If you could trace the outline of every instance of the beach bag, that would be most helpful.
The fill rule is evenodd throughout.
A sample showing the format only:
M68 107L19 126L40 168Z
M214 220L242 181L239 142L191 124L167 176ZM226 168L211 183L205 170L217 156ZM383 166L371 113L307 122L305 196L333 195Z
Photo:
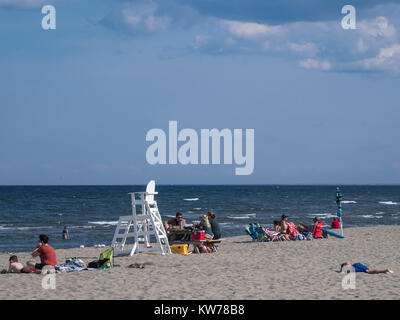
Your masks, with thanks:
M113 263L113 254L114 248L110 248L101 253L99 259L91 262L88 264L88 268L95 268L108 269L112 267Z
M109 263L109 259L104 259L100 260L96 260L89 262L88 267L89 268L94 268L98 269L100 268L104 268L104 266L105 266L108 261ZM105 269L107 269L106 267Z

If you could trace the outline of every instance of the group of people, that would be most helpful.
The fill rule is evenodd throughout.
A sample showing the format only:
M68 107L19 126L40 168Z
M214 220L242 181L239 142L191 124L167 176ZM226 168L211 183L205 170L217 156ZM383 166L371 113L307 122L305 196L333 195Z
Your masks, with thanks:
M215 252L216 248L214 244L209 240L217 240L221 238L221 232L219 224L216 218L216 214L210 211L206 214L202 214L200 217L200 222L191 226L187 226L185 221L181 212L177 212L175 218L169 220L164 222L164 226L167 233L168 238L169 242L177 240L186 240L187 235L183 235L178 233L174 233L174 231L179 230L184 230L184 229L192 231L197 230L204 231L206 240L205 244L207 252Z
M41 234L36 249L31 253L32 257L40 257L40 264L33 261L28 261L25 266L19 261L17 255L12 255L9 259L9 268L1 271L1 273L41 273L47 267L55 268L57 264L56 252L52 246L48 244L49 236ZM314 237L319 235L319 229L322 229L323 221L316 218L313 219L314 225L307 225L300 222L297 227L292 222L288 222L288 216L282 215L281 221L274 221L275 231L280 240L291 241L300 239L299 235L304 234L308 232L312 232ZM197 228L206 232L206 239L219 239L221 236L220 230L215 213L209 211L207 215L201 215ZM370 274L391 274L394 272L390 269L372 270L360 263L346 262L342 264L339 272L341 272L347 267L352 267L355 272L362 272ZM185 227L186 223L181 213L177 212L176 218L165 222L167 232L180 227ZM207 252L214 252L215 248L211 242L209 247L207 244Z
M45 266L50 266L51 268L55 268L57 264L57 260L56 253L53 247L48 244L49 239L47 235L39 235L39 240L36 248L31 254L33 258L40 257L40 263L36 263L33 261L28 261L25 266L19 261L17 255L12 255L9 259L9 268L2 270L2 273L33 273L31 272L41 273Z
M286 241L305 240L311 237L315 239L322 238L324 222L316 217L313 220L313 224L308 225L300 221L297 226L293 222L289 222L288 219L289 217L287 215L283 214L280 221L276 220L273 223L275 232L274 236L276 240Z

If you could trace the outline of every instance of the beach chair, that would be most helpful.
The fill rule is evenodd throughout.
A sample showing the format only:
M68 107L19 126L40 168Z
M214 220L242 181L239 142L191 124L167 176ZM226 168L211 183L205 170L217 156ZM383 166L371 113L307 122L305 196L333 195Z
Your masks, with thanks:
M256 230L256 225L252 223L250 223L249 226L246 227L245 230L248 235L250 235L253 240L253 241L257 241L258 240L258 236Z
M266 242L270 241L270 239L265 229L258 224L250 223L248 227L245 229L248 234L252 237L253 241Z

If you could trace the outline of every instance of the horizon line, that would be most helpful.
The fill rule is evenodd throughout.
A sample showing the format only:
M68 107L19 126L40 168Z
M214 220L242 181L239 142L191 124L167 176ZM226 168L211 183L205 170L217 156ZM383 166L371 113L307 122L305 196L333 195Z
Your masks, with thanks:
M180 184L167 184L155 184L158 186L400 186L400 184L387 184L383 183L381 184L377 183L361 184L311 184L306 183L290 184L261 184L263 183L255 184L186 184L188 183ZM0 187L101 187L105 186L109 187L134 186L144 186L148 183L143 183L141 184L61 184L4 184L0 184Z

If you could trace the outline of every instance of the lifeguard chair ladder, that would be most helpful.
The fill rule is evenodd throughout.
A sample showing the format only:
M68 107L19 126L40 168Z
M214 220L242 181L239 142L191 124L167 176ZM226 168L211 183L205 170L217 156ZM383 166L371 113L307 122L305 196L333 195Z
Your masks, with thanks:
M154 196L158 194L155 190L155 181L151 179L146 188L146 192L140 192L130 193L132 205L132 215L119 217L117 227L111 245L114 249L114 255L132 255L136 253L152 251L160 251L163 255L171 252L166 232L163 225L156 201L154 200ZM130 249L125 249L126 243L128 238L133 238L133 247Z

